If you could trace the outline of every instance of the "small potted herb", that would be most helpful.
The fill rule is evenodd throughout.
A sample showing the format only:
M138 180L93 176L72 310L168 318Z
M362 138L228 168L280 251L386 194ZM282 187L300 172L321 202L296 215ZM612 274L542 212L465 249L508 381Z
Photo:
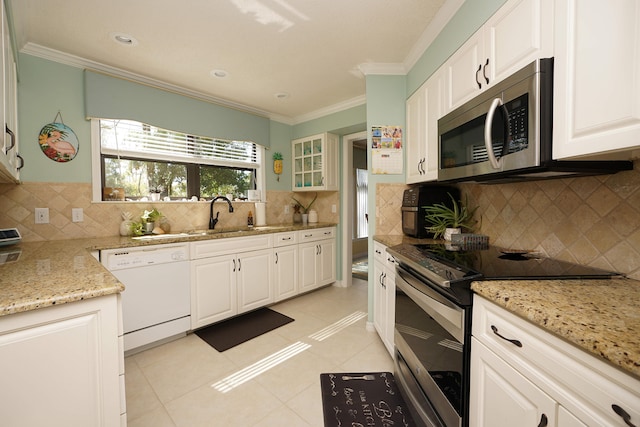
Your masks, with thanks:
M464 229L472 232L477 222L473 217L478 207L470 209L466 206L468 199L465 204L455 200L451 194L447 193L453 203L449 206L444 203L439 203L429 206L425 206L424 209L426 214L425 219L428 231L434 234L435 239L442 237L446 240L451 240L451 235L459 233Z

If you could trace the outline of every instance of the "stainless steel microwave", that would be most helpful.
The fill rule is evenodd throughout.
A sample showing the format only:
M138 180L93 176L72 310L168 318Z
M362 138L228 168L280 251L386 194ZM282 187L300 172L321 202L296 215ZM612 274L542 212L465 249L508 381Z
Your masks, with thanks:
M552 159L553 109L553 57L535 61L438 120L439 165L438 172L438 181L452 182L463 181L489 181L504 182L612 173L633 168L632 162L622 161L556 161Z

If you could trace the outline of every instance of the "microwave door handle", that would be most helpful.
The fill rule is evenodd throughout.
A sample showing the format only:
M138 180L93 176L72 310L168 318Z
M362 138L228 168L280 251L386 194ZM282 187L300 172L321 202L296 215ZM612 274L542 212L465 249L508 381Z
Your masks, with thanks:
M501 98L495 98L492 103L487 114L485 125L485 133L484 138L485 146L489 160L491 164L494 169L500 169L502 166L502 157L499 159L497 159L493 150L492 137L492 128L493 118L495 113L498 108L503 105ZM507 143L509 138L506 138Z

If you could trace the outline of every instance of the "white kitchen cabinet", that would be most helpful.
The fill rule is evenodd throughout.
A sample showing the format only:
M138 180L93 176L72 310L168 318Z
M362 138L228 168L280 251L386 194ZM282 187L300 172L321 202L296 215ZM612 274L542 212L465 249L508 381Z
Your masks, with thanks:
M335 227L330 227L298 231L299 251L299 292L306 292L334 282L336 279L336 254Z
M191 321L193 330L247 311L267 305L273 301L272 272L272 243L270 235L258 235L249 237L218 239L191 243Z
M506 427L517 426L556 426L556 411L557 403L473 337L472 342L472 354L471 369L473 373L473 379L470 392L470 415L469 425L478 426ZM542 422L546 419L547 423Z
M121 370L122 348L119 344L118 317L118 294L104 296L0 317L0 375L2 382L0 389L0 413L2 417L2 425L27 427L34 426L97 426L112 427L126 425Z
M386 246L379 242L374 242L374 313L373 320L374 326L385 346L392 356L394 355L394 331L395 309L395 268L396 262L394 258L386 252Z
M636 0L618 0L606 2L594 2L583 0L556 1L555 12L554 110L553 159L559 159L583 157L588 158L598 155L616 153L616 158L633 158L632 150L640 148L640 65L640 3Z
M18 154L18 144L17 131L18 127L17 118L17 83L16 66L11 38L9 30L4 2L2 2L1 9L1 37L2 55L0 55L0 75L4 83L0 87L0 125L4 128L0 133L0 182L19 182L19 170L22 166L22 160Z
M437 180L438 164L438 138L437 121L442 113L442 75L439 70L423 84L407 101L406 107L407 125L406 139L407 155L407 161L406 180L408 184Z
M330 133L320 134L298 139L292 141L292 166L293 180L292 178L293 191L338 191L338 136Z
M482 91L507 77L536 59L553 56L553 2L548 0L510 0L503 6L459 49L451 57L444 65L445 80L444 115L476 96Z
M640 381L607 363L496 305L476 295L474 299L474 307L472 324L470 425L498 427L515 425L506 414L521 415L523 420L528 417L534 423L516 422L517 425L538 425L543 412L547 417L549 426L573 427L584 425L626 426L625 421L612 409L616 405L629 414L631 423L640 426ZM551 409L546 398L550 399L557 409Z
M297 232L289 232L277 233L274 237L273 261L274 265L274 277L273 281L275 289L274 301L277 302L294 296L298 294L298 255Z

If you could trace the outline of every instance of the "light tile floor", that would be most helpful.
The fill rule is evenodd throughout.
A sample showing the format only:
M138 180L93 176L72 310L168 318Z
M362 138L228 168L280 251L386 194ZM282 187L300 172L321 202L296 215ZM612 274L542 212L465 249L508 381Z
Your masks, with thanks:
M200 426L323 427L319 373L340 372L366 372L393 371L393 361L377 334L366 330L367 294L367 282L354 278L352 288L328 287L272 306L276 311L292 317L295 321L220 354L194 334L128 357L125 362L126 396L129 427L196 427ZM276 355L293 355L279 364L272 363ZM260 368L266 368L264 372L257 374ZM230 390L222 393L225 385Z

